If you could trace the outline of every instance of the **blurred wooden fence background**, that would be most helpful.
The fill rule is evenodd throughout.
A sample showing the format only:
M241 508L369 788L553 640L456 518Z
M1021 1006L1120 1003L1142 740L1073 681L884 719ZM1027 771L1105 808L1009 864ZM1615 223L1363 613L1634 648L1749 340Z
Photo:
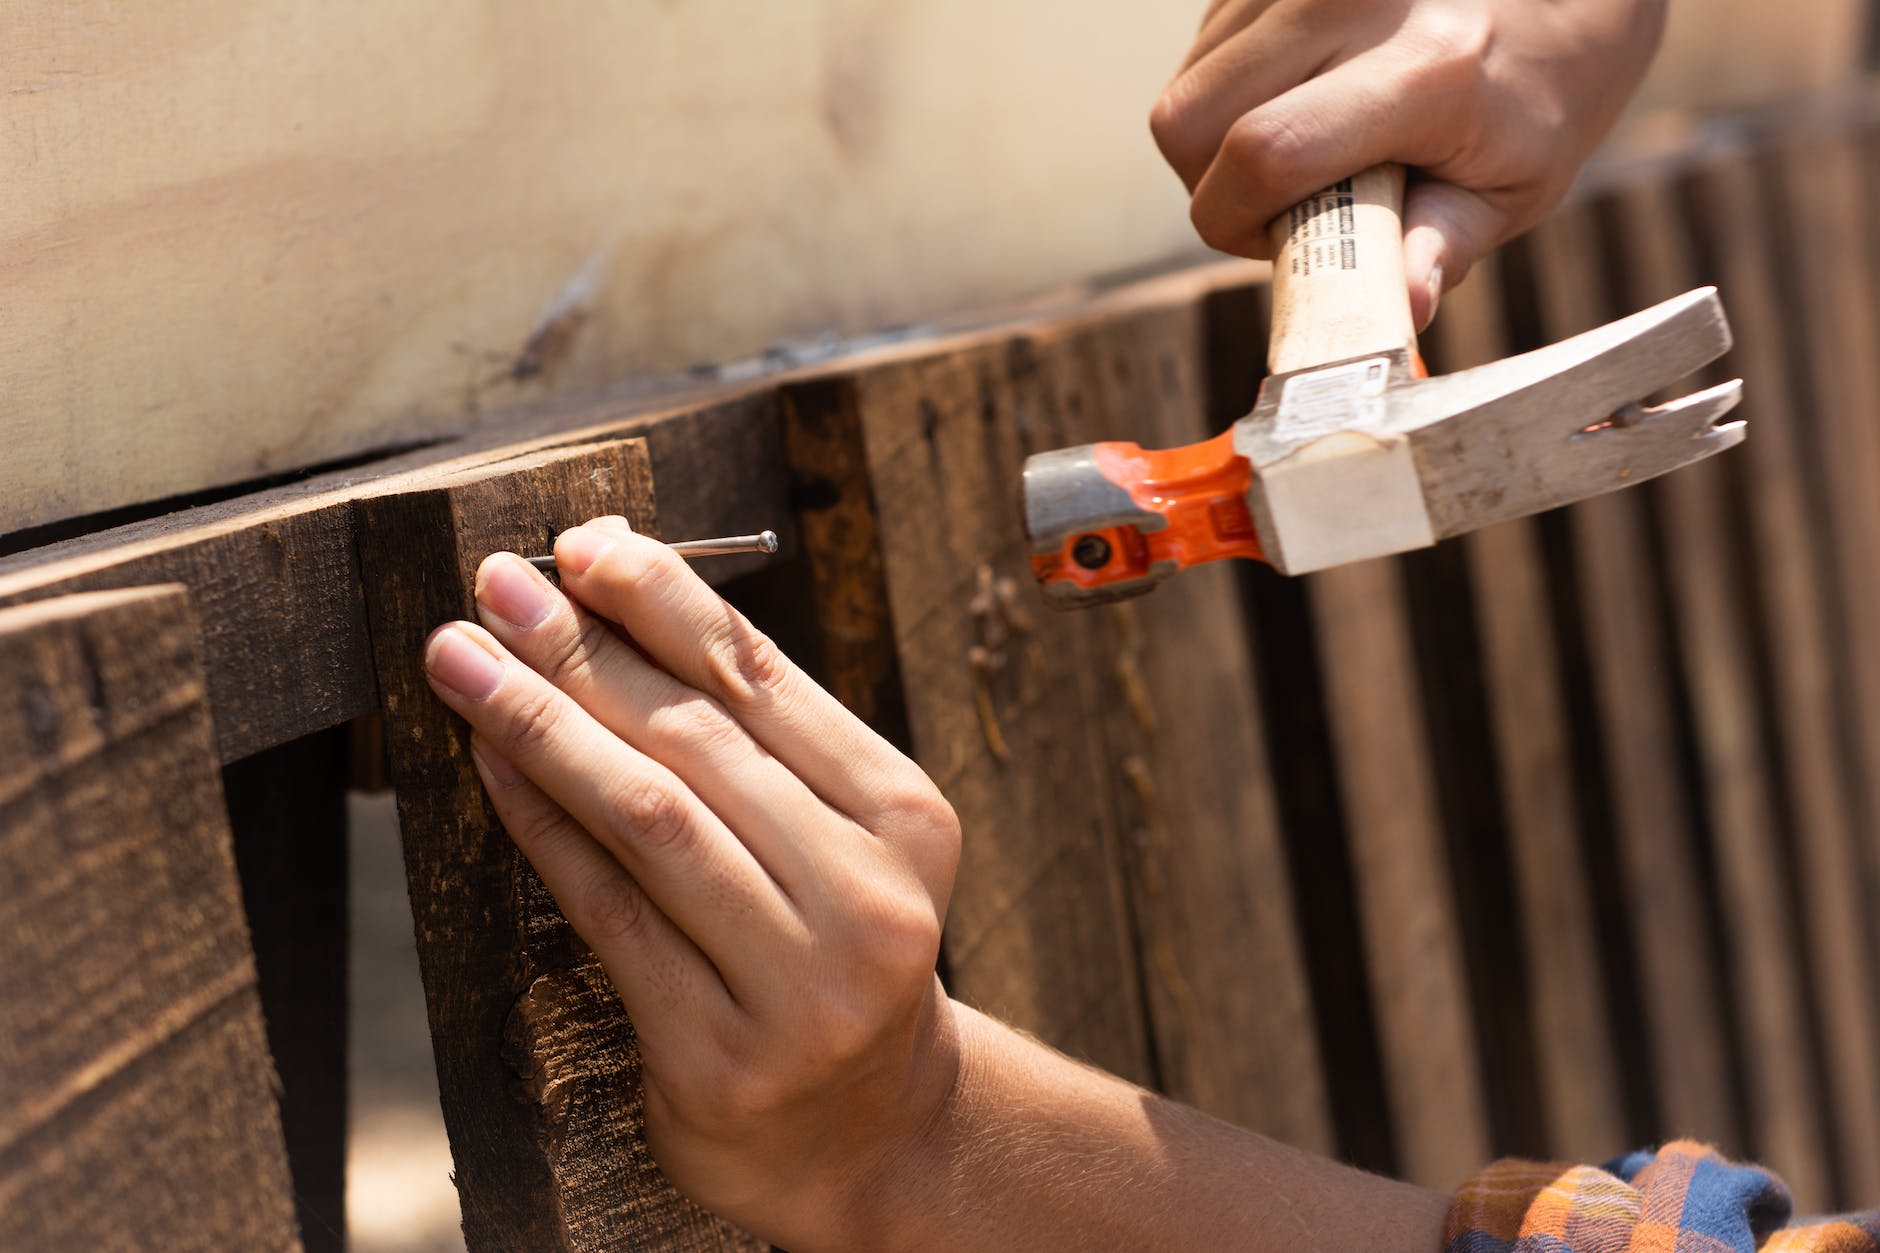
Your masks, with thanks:
M29 391L5 412L14 472L0 613L0 934L16 953L0 984L0 1245L337 1247L345 1080L343 793L349 782L397 786L445 1110L472 1248L723 1248L749 1243L663 1186L637 1138L632 1034L581 948L489 818L453 728L413 681L422 633L468 604L468 571L495 547L540 551L557 528L619 510L672 538L778 527L786 555L716 565L718 585L942 782L968 833L943 971L955 993L1085 1058L1278 1137L1441 1187L1501 1152L1594 1158L1677 1133L1768 1161L1808 1207L1880 1202L1880 651L1880 223L1880 105L1859 86L1814 92L1805 105L1649 126L1659 150L1608 163L1560 214L1453 293L1425 348L1440 371L1547 342L1705 281L1720 285L1739 343L1721 369L1747 378L1745 448L1658 483L1400 558L1288 582L1255 567L1196 570L1145 600L1070 617L1048 614L1031 599L1013 488L1025 453L1096 438L1186 442L1239 417L1257 388L1266 293L1257 267L1221 262L1063 292L992 320L943 319L949 291L918 312L929 324L872 346L808 344L626 397L581 390L624 364L613 351L424 430L428 445L274 486L148 508L150 495L208 488L272 466L268 432L319 419L318 388L295 389L224 465L49 489L90 448L135 448L134 371L74 401ZM8 235L1 256L45 300L118 253L50 262L52 211ZM0 342L8 377L46 384L60 342L85 361L115 342L92 325L67 343L52 318ZM382 439L384 414L453 388L451 371L398 369L354 430ZM271 384L234 371L208 387L226 440ZM319 330L297 322L236 335L276 367ZM1100 231L1052 263L1067 278L1108 247ZM968 660L990 638L1007 652L996 674ZM1808 44L1845 79L1846 44ZM1849 40L1864 6L1828 6ZM760 319L713 344L780 332Z

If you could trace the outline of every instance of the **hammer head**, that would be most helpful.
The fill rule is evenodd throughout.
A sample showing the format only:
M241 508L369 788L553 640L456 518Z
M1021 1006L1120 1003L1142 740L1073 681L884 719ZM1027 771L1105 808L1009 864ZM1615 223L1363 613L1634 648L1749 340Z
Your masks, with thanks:
M1423 379L1408 351L1382 353L1267 378L1253 411L1214 441L1155 453L1124 442L1087 445L1031 457L1024 472L1023 499L1035 570L1050 603L1071 609L1142 593L1185 566L1228 556L1255 556L1292 575L1431 545L1440 539L1638 483L1721 451L1744 438L1744 423L1720 421L1740 399L1740 380L1648 408L1644 399L1727 352L1732 340L1715 288L1703 288L1558 344L1456 374Z

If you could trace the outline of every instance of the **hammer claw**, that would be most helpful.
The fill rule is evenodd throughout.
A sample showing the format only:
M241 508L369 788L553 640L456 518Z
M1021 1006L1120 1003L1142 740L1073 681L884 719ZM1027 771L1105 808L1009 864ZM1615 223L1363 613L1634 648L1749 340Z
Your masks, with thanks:
M1406 390L1396 423L1416 444L1433 531L1439 538L1556 507L1663 474L1741 442L1743 423L1716 424L1740 400L1740 380L1713 387L1655 407L1641 406L1640 399L1705 366L1730 348L1730 333L1714 288L1702 288L1571 339L1491 365L1429 380Z
M1576 431L1572 440L1623 439L1632 431L1644 428L1651 441L1646 447L1662 449L1666 471L1734 445L1744 437L1747 424L1741 419L1719 424L1718 419L1735 408L1741 398L1742 381L1737 379L1655 406L1634 405L1625 407L1608 419ZM1708 443L1700 449L1684 449L1676 442L1679 434Z

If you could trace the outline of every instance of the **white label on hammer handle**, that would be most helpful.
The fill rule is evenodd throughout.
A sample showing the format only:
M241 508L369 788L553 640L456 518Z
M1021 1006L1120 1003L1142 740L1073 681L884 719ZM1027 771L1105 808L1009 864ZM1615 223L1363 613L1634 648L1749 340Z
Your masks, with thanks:
M1285 381L1274 421L1273 436L1286 443L1303 443L1340 430L1375 428L1382 423L1385 411L1384 397L1390 374L1390 358L1380 357L1294 375Z

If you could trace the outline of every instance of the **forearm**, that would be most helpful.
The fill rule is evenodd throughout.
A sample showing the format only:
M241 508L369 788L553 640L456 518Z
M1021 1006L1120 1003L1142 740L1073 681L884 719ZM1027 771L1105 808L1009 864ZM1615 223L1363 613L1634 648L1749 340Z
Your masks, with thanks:
M875 1188L865 1245L889 1249L1083 1249L1408 1250L1430 1253L1440 1249L1446 1201L1440 1194L1360 1172L1225 1124L1059 1055L995 1021L956 1004L962 1063L956 1090L922 1138Z

